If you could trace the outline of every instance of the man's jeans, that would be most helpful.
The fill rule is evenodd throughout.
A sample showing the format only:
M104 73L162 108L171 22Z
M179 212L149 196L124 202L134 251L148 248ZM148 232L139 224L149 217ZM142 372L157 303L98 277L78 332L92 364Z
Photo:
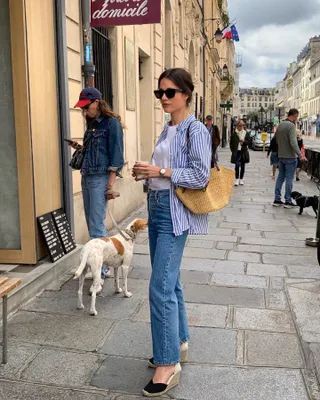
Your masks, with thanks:
M151 323L154 363L157 365L170 365L175 364L180 361L180 344L189 340L188 324L185 305L182 288L180 280L180 266L187 237L187 231L180 236L174 236L170 208L170 197L169 190L162 190L160 191L150 191L148 197L149 219L149 241L152 270L152 274L150 282L149 292Z
M93 175L86 175L82 176L82 190L85 216L89 234L91 239L106 237L107 235L105 221L107 208L106 203L105 193L107 186L109 175L107 174L97 174ZM103 264L102 271L102 276L103 278L107 267Z
M284 181L286 181L285 190L285 202L291 203L292 199L291 195L293 186L293 182L297 164L296 158L279 158L278 169L279 169L279 173L276 184L275 191L275 201L281 201L281 192Z

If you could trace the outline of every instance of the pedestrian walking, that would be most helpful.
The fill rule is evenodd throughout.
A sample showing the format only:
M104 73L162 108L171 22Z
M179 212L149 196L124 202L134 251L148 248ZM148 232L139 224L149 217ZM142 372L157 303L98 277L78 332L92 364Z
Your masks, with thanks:
M275 134L278 146L278 153L279 161L278 165L279 171L275 189L275 199L273 205L276 207L284 205L285 208L291 208L294 206L291 195L292 191L294 177L297 165L297 155L300 161L306 160L298 146L296 131L296 123L300 112L296 109L291 109L286 120L280 123ZM284 182L286 182L285 189L285 203L282 202L282 193L281 195L282 187Z
M218 150L219 152L219 147L221 142L220 131L218 127L219 126L213 125L211 134L212 142L212 155L211 168L217 167L219 169L218 165L219 157Z
M275 134L271 140L269 148L267 154L267 158L271 157L270 158L270 164L272 167L272 172L271 176L273 180L275 180L276 172L278 165L278 147L276 137L276 135Z
M135 164L132 174L140 179L148 179L149 186L148 199L149 225L149 241L152 270L149 293L153 355L148 364L155 369L154 377L143 390L144 396L153 397L162 395L178 384L181 370L180 362L187 361L189 332L182 286L180 280L180 266L184 249L188 234L206 234L208 229L208 215L196 215L190 212L176 196L175 190L177 186L193 189L205 188L210 178L211 150L211 137L205 126L195 118L189 107L191 102L194 87L190 73L180 67L164 71L158 81L158 89L154 92L157 99L159 99L165 112L171 114L171 121L166 124L155 148L151 165Z
M297 130L297 139L298 145L300 150L304 157L305 154L304 145L301 131L299 130ZM298 157L297 159L296 177L296 181L300 181L300 170L301 172L302 163Z
M96 88L86 88L80 93L79 100L75 106L81 108L86 121L87 127L83 140L83 145L82 150L84 153L81 169L82 178L81 182L86 222L91 239L106 237L107 234L105 222L107 207L107 201L115 198L114 186L117 174L119 174L124 164L123 149L123 130L120 116L113 112L105 100L102 99L102 95ZM103 265L101 275L104 279L108 271L106 265ZM69 144L75 149L82 148L78 143L74 142Z
M213 123L213 119L212 115L207 115L206 119L205 120L205 125L212 138L212 153L211 168L213 168L216 166L218 167L219 156L218 155L218 149L220 145L221 141L220 132L218 126L214 125Z
M248 148L249 142L249 133L244 129L245 125L243 120L238 120L236 126L235 132L231 135L230 144L230 149L232 153L231 159L231 163L235 165L235 186L244 185L245 165L250 162L250 157Z

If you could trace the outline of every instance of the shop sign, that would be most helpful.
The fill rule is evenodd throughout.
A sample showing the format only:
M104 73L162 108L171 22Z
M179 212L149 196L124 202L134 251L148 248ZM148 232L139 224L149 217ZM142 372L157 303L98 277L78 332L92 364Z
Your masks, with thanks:
M91 26L94 27L120 26L121 25L136 25L160 23L161 21L161 0L91 0Z

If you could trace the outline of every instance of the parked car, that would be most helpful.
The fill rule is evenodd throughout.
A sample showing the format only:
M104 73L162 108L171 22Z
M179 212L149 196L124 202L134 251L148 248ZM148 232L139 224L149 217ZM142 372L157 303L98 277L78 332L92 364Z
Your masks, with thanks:
M252 140L252 149L255 150L263 150L263 146L264 144L262 140L261 133L259 132L257 132L254 136ZM268 137L265 143L265 149L268 150L270 145L271 140L271 136L268 132Z
M248 132L250 136L249 137L249 142L248 146L251 150L252 149L252 145L253 137L256 135L257 131L251 130L247 130L247 134Z

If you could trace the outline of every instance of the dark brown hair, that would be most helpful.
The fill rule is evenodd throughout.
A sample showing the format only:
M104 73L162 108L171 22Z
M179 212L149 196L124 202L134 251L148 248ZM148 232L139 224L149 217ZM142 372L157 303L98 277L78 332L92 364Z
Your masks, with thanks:
M100 101L99 99L98 109L102 115L108 118L115 118L119 120L124 128L120 115L112 111L111 107L109 105L105 100L101 99ZM86 117L87 123L89 123L93 120L89 117Z
M297 115L298 113L299 115L299 111L297 109L293 108L294 109L290 109L288 113L288 117Z
M186 70L182 68L172 68L164 71L160 76L158 80L158 88L160 88L160 84L163 79L165 78L171 81L180 89L187 95L188 95L187 104L188 105L191 103L192 99L192 94L194 90L194 85L193 83L191 74Z
M219 129L217 125L213 125L212 130L212 143L213 149L217 149L219 146L221 142L220 133Z

